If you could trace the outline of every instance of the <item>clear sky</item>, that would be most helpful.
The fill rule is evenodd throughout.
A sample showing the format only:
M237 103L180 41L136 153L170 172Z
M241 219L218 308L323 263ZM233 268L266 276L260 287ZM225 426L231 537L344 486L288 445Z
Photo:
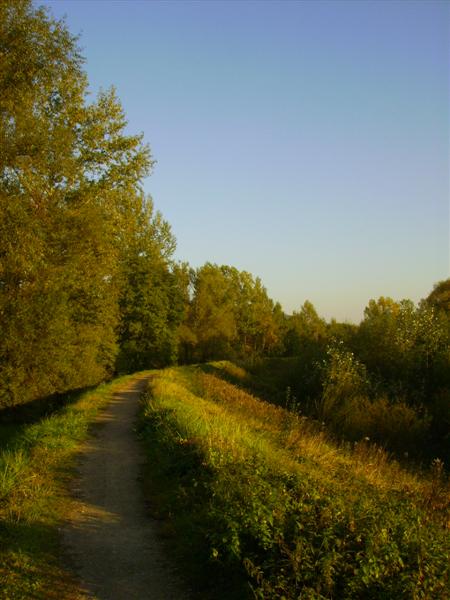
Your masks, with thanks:
M308 2L170 1L43 1L57 18L66 15L70 32L79 34L92 91L115 85L128 117L130 133L143 132L158 163L144 185L173 229L178 242L177 257L197 267L207 261L232 265L260 276L270 295L289 313L309 298L322 316L358 321L369 299L383 295L418 300L429 293L434 282L449 277L449 3L441 1L324 1Z

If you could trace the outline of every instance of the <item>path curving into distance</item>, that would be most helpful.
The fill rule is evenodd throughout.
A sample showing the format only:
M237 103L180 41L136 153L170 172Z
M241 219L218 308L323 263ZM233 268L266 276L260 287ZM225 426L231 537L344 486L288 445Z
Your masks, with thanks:
M104 600L187 600L188 594L184 592L172 565L168 561L157 535L158 523L148 515L139 479L144 456L133 430L140 396L146 382L144 377L136 377L122 389L114 394L110 403L97 419L93 434L83 448L72 489L74 506L70 519L62 531L63 548L81 584L85 597Z

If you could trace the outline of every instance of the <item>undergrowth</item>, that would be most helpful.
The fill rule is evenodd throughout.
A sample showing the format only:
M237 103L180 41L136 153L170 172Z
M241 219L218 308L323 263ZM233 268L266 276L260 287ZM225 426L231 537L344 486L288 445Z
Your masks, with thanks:
M78 394L48 414L39 414L33 409L31 423L21 415L20 423L16 423L9 413L5 423L0 424L0 598L6 600L33 598L73 600L80 597L75 591L75 585L58 560L58 528L69 505L65 484L79 443L87 436L89 426L99 411L108 401L115 389L124 384L131 376L126 376L87 392Z
M226 363L215 363L212 375L196 367L167 369L152 376L142 409L140 427L151 457L150 469L157 478L159 490L153 499L155 509L164 513L179 540L179 549L194 577L202 598L244 598L250 596L262 599L382 599L448 599L449 543L449 487L439 463L427 477L407 471L381 449L364 442L338 446L329 440L320 425L285 409L260 400L219 377L221 369L245 380L245 373Z

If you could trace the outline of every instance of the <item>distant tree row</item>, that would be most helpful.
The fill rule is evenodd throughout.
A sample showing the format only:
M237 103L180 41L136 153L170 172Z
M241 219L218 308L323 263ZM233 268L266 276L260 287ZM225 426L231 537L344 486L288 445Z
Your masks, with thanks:
M358 325L325 321L318 316L311 303L306 302L299 312L286 319L284 339L284 355L291 358L284 363L267 361L256 367L260 376L265 371L271 374L278 387L295 396L296 409L325 422L339 435L357 441L366 438L396 451L407 451L411 453L438 455L450 461L450 278L437 284L429 296L416 305L409 300L396 301L383 297L370 301L365 310L362 322Z
M219 266L208 263L199 269L190 271L189 278L190 294L187 300L186 316L179 330L180 359L186 362L199 361L221 358L249 358L273 354L280 348L282 323L284 318L280 305L273 302L269 297L259 278L254 279L251 274L228 266Z

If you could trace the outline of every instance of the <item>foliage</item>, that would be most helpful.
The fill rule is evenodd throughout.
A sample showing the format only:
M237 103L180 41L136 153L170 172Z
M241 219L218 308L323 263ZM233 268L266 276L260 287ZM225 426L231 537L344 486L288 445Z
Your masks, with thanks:
M428 422L429 426L429 435L423 436L419 443L422 453L436 453L446 460L450 457L448 443L448 411L443 423L442 401L450 387L450 322L444 312L436 309L427 302L423 302L417 307L411 302L406 300L396 303L390 299L380 298L377 302L371 301L365 312L365 317L354 339L354 347L356 355L366 365L374 394L388 397L391 403L403 403L414 409L423 425Z
M165 477L172 492L164 501L178 535L190 537L190 554L196 553L200 562L208 555L210 560L197 569L208 579L212 569L224 573L245 572L256 598L445 598L448 587L449 541L445 529L448 522L448 487L441 472L421 478L402 469L381 450L364 442L350 448L332 444L317 425L284 409L259 400L220 378L192 369L165 370L153 376L141 417L141 430L152 449L153 464L159 455L165 464L161 479ZM245 379L242 373L216 363L216 373L221 367ZM221 598L220 582L210 597ZM246 596L236 592L234 598Z
M97 383L111 376L115 369L119 343L123 345L119 361L122 369L132 369L155 360L156 353L160 365L174 360L177 342L175 333L180 317L178 294L170 258L175 243L168 226L142 197L140 181L151 169L153 162L141 136L125 134L126 119L114 90L100 92L95 102L87 103L87 82L76 38L69 33L64 22L53 19L45 9L35 8L29 0L5 0L0 5L0 325L0 407L14 405L55 393ZM139 292L145 296L144 307L136 307Z
M279 327L281 308L273 303L259 279L255 279L248 273L226 265L219 266L208 263L196 271L191 273L192 297L189 303L183 330L182 345L182 355L191 361L198 360L219 359L234 356L255 357L273 352L279 343Z
M322 401L320 408L320 416L325 419L331 418L336 420L344 413L348 410L347 404L359 396L364 395L367 391L368 384L366 370L363 364L358 361L352 353L344 349L341 345L329 347L327 351L327 358L324 369Z
M445 312L449 317L450 313L450 278L439 282L434 285L433 289L425 300L426 304L438 310Z
M317 312L312 303L306 300L299 312L294 312L288 321L287 328L285 335L285 350L286 354L291 356L300 354L306 351L311 353L314 348L320 348L327 336L325 321L318 316Z
M358 355L367 367L386 389L393 393L407 396L409 401L418 403L422 402L437 389L448 384L448 360L449 323L446 318L425 303L416 308L411 301L394 302L390 299L380 298L377 302L371 301L365 311L365 317L359 328L355 342Z
M409 300L396 301L381 296L377 301L371 300L365 310L364 319L359 326L333 321L327 324L320 318L312 305L306 302L301 311L288 318L284 339L285 353L291 356L284 359L268 359L258 365L249 365L250 371L273 388L267 396L278 404L288 388L296 400L296 406L305 414L325 420L339 437L353 440L368 437L401 454L407 452L428 460L438 456L446 461L450 460L448 394L450 387L450 323L446 311L427 299L416 306ZM445 281L434 288L445 296ZM258 382L249 381L250 388L255 382L257 391L263 391Z
M371 400L366 396L362 395L348 399L343 407L335 413L331 414L328 423L334 426L337 433L353 441L369 440L401 455L417 455L429 441L430 418L420 414L405 403L400 401L394 402L382 396Z
M178 327L184 314L184 294L180 269L173 264L171 258L175 248L175 240L168 225L159 212L154 213L153 204L150 198L142 198L142 204L136 214L135 229L123 253L122 271L124 279L122 291L119 302L120 312L119 343L120 349L116 365L118 372L132 372L148 367L157 367L173 363L176 359L178 342L177 335Z

